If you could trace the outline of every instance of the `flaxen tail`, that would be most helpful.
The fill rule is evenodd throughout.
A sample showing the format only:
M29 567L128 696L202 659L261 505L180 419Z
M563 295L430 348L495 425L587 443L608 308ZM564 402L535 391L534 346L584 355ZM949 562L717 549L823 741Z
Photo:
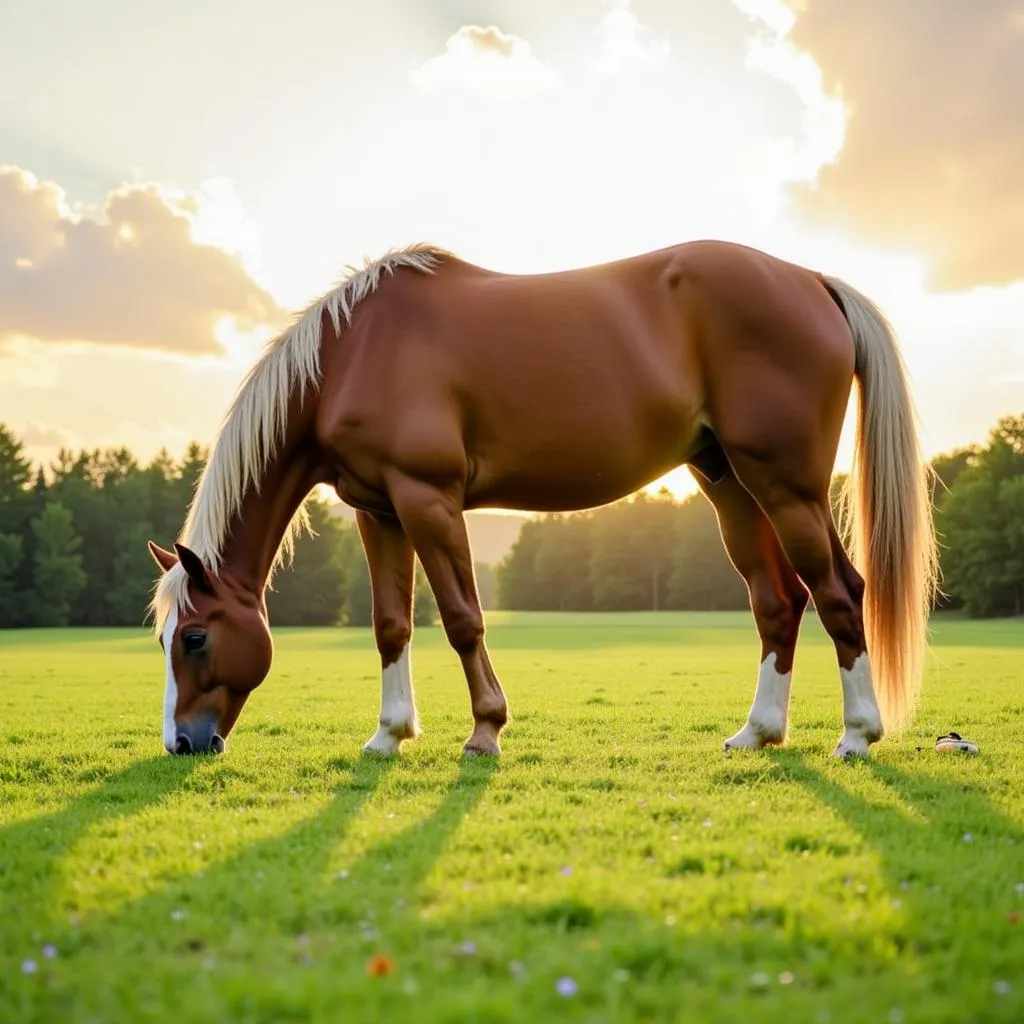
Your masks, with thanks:
M859 383L859 410L853 467L843 497L843 537L852 544L851 558L865 580L864 615L867 645L878 701L886 731L898 731L912 716L921 687L929 617L937 586L937 551L930 504L929 470L922 457L917 430L915 410L894 330L876 305L844 281L824 277L846 315L855 343L855 374Z

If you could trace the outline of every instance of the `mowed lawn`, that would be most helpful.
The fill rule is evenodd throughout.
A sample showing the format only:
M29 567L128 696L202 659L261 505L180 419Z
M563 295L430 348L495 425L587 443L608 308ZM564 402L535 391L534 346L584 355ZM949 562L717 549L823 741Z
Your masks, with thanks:
M840 688L832 651L815 619L807 619L797 660L789 748L723 757L720 743L742 723L752 696L759 653L749 614L562 616L491 614L488 643L514 713L500 762L459 757L472 720L461 670L436 627L415 635L414 672L424 736L391 762L360 754L379 711L379 674L370 634L361 630L278 630L275 672L253 696L222 758L170 758L160 748L163 663L154 638L140 631L0 633L0 1022L500 1021L919 1022L1021 1021L1024 1011L1024 622L969 623L937 618L925 696L912 732L877 746L871 763L838 764L829 757L841 729ZM935 754L934 737L953 728L981 745L979 758Z

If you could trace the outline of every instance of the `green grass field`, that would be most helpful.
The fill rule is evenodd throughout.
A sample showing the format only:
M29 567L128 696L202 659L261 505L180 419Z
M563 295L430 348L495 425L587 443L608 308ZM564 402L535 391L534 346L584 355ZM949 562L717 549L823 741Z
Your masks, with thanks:
M278 631L275 672L252 698L222 758L175 759L161 751L162 659L153 637L138 631L77 631L0 634L0 1022L515 1021L955 1022L1024 1020L1024 719L1024 623L937 621L923 704L910 734L881 744L870 763L837 764L829 756L841 729L840 689L832 651L815 620L806 621L796 667L789 748L723 757L720 743L742 723L752 696L758 650L749 615L544 616L491 614L489 643L514 713L500 761L460 758L471 717L462 675L438 628L416 632L414 672L424 736L391 762L360 755L379 711L379 676L370 634L354 630ZM953 728L979 743L981 757L937 755L934 738ZM377 977L366 966L380 953L395 969Z

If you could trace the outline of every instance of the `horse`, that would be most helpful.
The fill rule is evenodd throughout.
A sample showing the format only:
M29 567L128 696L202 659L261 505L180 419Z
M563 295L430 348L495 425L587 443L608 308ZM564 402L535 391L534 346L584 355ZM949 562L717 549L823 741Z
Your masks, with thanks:
M845 281L737 243L706 238L578 269L512 275L475 265L438 246L420 243L393 250L348 272L268 343L240 385L224 418L173 551L147 543L160 572L149 605L165 664L163 745L170 754L221 753L248 697L269 675L274 653L265 592L308 521L305 501L317 485L329 485L354 511L371 583L373 631L381 670L381 713L364 750L392 756L420 733L410 657L415 559L425 570L448 642L462 663L474 722L464 754L498 755L509 706L488 652L464 511L483 507L566 512L612 503L685 464L714 507L725 550L746 584L761 649L753 699L743 726L722 744L725 752L787 743L792 672L800 622L810 599L836 650L844 721L835 757L868 757L871 745L908 724L918 699L937 569L928 475L907 372L894 329L876 304ZM828 492L854 381L858 394L854 462L836 518Z

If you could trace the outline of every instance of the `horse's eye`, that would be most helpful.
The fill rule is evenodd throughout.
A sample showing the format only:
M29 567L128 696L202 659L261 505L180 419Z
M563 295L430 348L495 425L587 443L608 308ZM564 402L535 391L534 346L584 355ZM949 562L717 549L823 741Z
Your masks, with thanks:
M206 641L206 632L199 630L188 630L183 632L182 637L183 646L187 652L192 653L202 650Z

